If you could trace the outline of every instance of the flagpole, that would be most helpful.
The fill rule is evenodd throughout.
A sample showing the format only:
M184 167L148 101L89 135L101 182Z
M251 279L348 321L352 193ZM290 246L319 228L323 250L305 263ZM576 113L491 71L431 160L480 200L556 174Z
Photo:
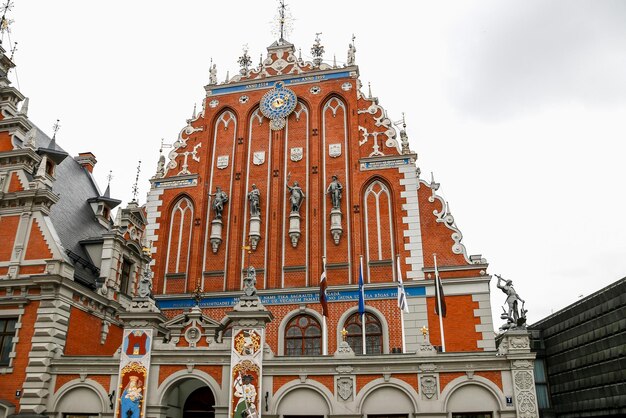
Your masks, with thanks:
M326 316L322 314L322 341L323 355L327 355L328 354L327 343L327 327ZM325 273L326 263L326 256L322 257L323 265L323 270Z
M365 317L365 313L364 311L361 315L362 335L362 354L366 356L366 334ZM363 268L363 257L364 256L360 255L360 270L361 278L363 281L363 289L364 289ZM364 300L364 290L363 291L363 302Z
M402 345L402 353L406 353L405 329L404 318L404 310L403 308L399 306L400 310L401 327ZM400 258L400 257L401 256L397 255L396 263L397 267L397 272L398 276L397 279L399 283L402 280L401 277ZM406 300L406 293L405 295L405 303L408 304L408 300Z
M445 345L445 340L443 324L443 316L441 304L441 297L439 289L440 289L440 281L437 264L436 253L434 253L433 256L434 260L435 274L435 281L436 297L438 306L440 331L442 347L442 352L446 352Z

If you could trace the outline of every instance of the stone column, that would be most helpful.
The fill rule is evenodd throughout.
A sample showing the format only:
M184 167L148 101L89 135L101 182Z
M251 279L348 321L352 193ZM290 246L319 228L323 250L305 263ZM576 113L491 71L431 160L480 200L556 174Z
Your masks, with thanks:
M537 418L539 417L534 379L534 364L535 354L530 352L530 345L529 334L526 329L515 329L506 331L502 337L498 351L500 355L505 355L511 362L511 369L514 392L514 403L518 418Z

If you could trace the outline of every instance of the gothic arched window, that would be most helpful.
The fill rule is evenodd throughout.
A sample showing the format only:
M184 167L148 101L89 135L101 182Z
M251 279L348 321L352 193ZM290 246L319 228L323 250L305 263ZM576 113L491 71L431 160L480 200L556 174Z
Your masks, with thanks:
M192 202L187 198L183 196L172 209L170 219L169 236L166 271L168 273L186 273L190 248L192 227L194 209Z
M286 356L315 355L320 355L322 351L322 331L319 322L311 316L307 315L297 315L289 321L285 329L285 347L284 352Z
M366 354L382 354L383 350L383 343L382 326L378 318L372 314L367 312L364 314L366 327L365 331L366 347ZM363 354L363 342L361 316L357 311L347 319L344 325L345 330L347 331L346 340L357 356Z

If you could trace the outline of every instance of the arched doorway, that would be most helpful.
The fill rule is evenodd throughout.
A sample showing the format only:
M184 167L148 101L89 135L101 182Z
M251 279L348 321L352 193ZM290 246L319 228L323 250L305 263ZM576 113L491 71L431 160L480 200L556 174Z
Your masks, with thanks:
M167 418L214 418L215 414L215 406L216 402L214 393L206 383L199 379L192 377L183 379L178 381L168 389L163 400L163 406L167 406L166 415Z
M215 399L210 387L204 386L195 390L189 395L184 404L182 418L214 418L214 411Z

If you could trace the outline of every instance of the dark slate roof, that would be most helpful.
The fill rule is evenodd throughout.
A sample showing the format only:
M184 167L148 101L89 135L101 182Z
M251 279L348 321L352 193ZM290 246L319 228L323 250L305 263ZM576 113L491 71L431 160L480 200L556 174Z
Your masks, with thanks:
M75 268L75 279L88 287L95 288L98 270L93 268L90 258L79 242L92 237L100 236L108 230L98 222L90 205L87 200L101 195L91 175L69 155L56 168L55 174L56 180L53 184L53 191L60 196L59 201L51 207L50 217L61 242L73 263ZM41 130L37 129L36 143L38 147L47 148L53 146L55 150L64 151Z

